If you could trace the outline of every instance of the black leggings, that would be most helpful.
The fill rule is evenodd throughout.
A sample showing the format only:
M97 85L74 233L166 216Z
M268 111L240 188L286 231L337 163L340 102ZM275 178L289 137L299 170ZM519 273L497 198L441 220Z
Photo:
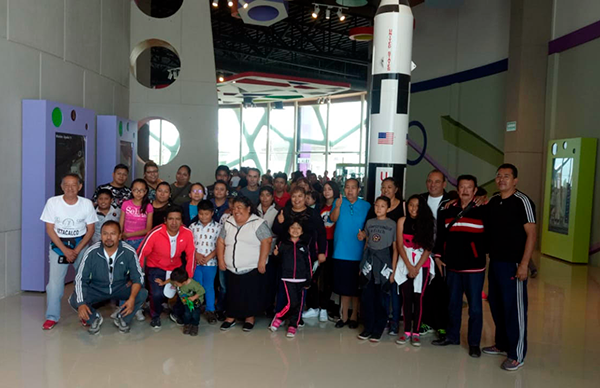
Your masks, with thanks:
M404 326L404 332L418 334L421 325L423 296L424 296L427 285L429 281L429 268L422 268L422 286L421 293L416 293L414 290L414 279L408 278L401 286L403 298Z

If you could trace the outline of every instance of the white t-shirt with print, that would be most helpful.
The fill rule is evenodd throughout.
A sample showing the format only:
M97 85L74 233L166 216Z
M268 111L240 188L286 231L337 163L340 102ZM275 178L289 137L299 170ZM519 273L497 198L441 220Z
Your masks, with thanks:
M170 245L170 255L172 259L175 256L177 248L177 240L179 232L175 236L171 236L169 233Z
M435 197L431 197L433 196L429 195L427 201L428 205L430 208L433 214L434 219L437 219L437 213L443 196Z
M84 236L87 231L87 225L96 223L98 219L92 202L88 199L78 196L78 201L72 205L67 204L64 200L62 195L58 196L52 197L47 201L40 219L44 222L54 224L54 229L59 238L71 238Z
M213 221L205 226L199 221L190 225L190 229L193 231L195 248L198 253L206 256L215 250L218 237L221 231L222 225ZM204 265L209 266L217 266L217 260L215 256Z

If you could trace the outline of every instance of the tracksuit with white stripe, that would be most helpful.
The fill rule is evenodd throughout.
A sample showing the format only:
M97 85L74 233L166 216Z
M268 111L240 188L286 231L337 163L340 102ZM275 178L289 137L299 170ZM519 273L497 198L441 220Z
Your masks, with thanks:
M527 236L524 229L525 224L535 224L535 205L528 196L517 190L513 195L503 200L499 194L492 197L487 205L489 213L485 227L488 240L490 261L489 272L489 289L488 300L496 328L495 337L495 346L499 349L507 352L507 357L520 363L524 361L527 350L527 280L523 281L518 280L516 276L517 269L524 253Z
M112 267L104 255L104 248L101 242L92 245L84 254L76 275L74 292L69 299L70 305L75 309L84 304L88 306L92 313L87 323L91 324L96 318L96 311L92 305L108 300L128 300L131 294L131 287L126 286L128 282L144 285L144 276L139 263L135 249L120 240ZM126 323L130 324L135 314L147 298L147 291L141 287L136 297L134 311L123 318Z
M449 293L447 339L456 344L460 344L460 330L461 326L463 294L466 294L469 308L468 337L469 346L480 346L483 324L482 300L481 295L485 279L486 257L486 247L484 231L484 222L487 212L486 207L474 206L464 213L463 217L456 219L463 210L459 202L440 212L437 221L437 235L434 253L436 258L440 258L446 265L446 281Z

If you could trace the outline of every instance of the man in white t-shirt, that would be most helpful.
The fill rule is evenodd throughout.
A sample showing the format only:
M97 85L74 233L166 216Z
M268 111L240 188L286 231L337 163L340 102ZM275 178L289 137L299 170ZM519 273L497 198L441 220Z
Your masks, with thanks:
M78 266L84 251L93 235L95 229L94 225L98 220L92 201L77 195L82 186L81 178L75 174L68 174L63 177L61 184L63 195L52 197L48 199L40 219L46 223L46 231L51 241L49 252L49 280L46 288L47 300L46 320L43 325L44 330L51 330L60 319L61 301L64 291L64 284L69 264L73 264L76 270Z

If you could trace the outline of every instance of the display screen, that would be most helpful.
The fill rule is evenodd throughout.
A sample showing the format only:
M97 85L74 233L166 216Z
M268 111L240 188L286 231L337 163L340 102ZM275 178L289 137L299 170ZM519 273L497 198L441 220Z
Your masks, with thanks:
M126 182L126 186L131 186L132 169L133 157L133 143L124 141L120 141L120 161L119 163L127 165L129 168L130 173L128 174L128 178Z
M567 235L569 234L570 203L572 186L573 172L573 168L574 158L553 158L552 183L550 201L550 213L548 230L554 232Z
M84 183L85 181L85 136L60 133L56 133L55 138L55 195L61 195L63 192L61 188L61 183L62 179L66 174L71 173L79 175ZM85 188L83 183L79 195L84 197Z

